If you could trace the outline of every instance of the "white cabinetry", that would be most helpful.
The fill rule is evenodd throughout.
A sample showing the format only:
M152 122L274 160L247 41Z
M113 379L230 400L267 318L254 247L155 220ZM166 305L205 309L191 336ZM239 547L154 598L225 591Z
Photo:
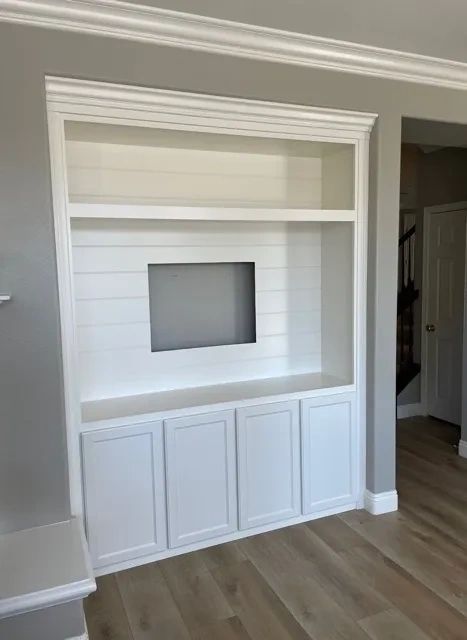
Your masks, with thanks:
M238 468L239 478L239 519L241 530L291 518L300 514L300 438L299 405L298 401L288 401L237 409Z
M243 100L69 80L48 79L48 107L64 361L72 510L85 513L94 566L100 574L356 507L362 500L364 487L365 389L366 243L369 135L375 115ZM150 308L164 308L173 299L180 302L180 316L204 321L218 318L223 334L223 298L199 276L196 289L175 286L149 287L149 274L159 265L225 264L254 263L254 297L235 283L233 325L249 323L248 341L236 332L232 343L225 339L206 347L187 348L175 340L176 349L153 350L151 334L162 329ZM164 331L177 333L169 320ZM196 292L209 292L205 303Z
M321 398L306 399L301 401L302 459L302 478L303 514L309 514L315 511L327 509L351 502L355 498L356 486L356 428L354 400L353 394L343 394Z
M169 539L169 547L176 547L230 533L237 528L237 510L235 428L234 411L221 411L198 416L169 419L165 421Z
M164 476L162 422L158 421L140 425L116 428L85 433L82 437L87 534L94 566L99 567L157 552L166 548L165 480Z

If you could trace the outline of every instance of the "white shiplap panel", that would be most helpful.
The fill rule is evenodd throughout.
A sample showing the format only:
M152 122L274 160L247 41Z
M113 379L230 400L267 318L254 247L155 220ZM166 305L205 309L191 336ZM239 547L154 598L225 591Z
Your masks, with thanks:
M165 370L202 365L210 365L225 362L249 360L255 358L269 358L279 356L291 356L320 351L320 332L298 332L294 335L287 334L258 337L256 343L247 343L239 345L223 345L219 346L156 352L151 352L147 331L147 325L143 324L136 325L116 325L109 327L87 327L77 330L83 333L83 339L80 343L80 353L90 352L95 353L101 358L105 352L119 352L123 359L123 351L129 350L138 352L141 360L150 359ZM113 330L120 329L120 344L115 340ZM130 332L128 326L133 327Z
M223 221L199 221L185 220L182 227L179 221L162 220L82 219L72 220L73 230L72 242L74 246L193 246L218 246L223 245L244 246L298 244L313 246L321 244L321 227L319 223L307 222L272 222L267 225L263 222L251 221L247 225L243 222Z
M321 307L321 289L299 289L257 292L256 298L257 302L257 313L300 312L309 312L318 311Z
M320 353L284 357L224 362L213 365L188 368L184 367L168 371L162 370L153 359L142 360L139 356L139 352L102 352L103 357L98 357L92 353L82 354L80 359L81 373L81 392L83 401L149 393L156 391L213 385L222 380L234 382L283 376L320 372L321 368L321 360Z
M77 300L82 300L143 297L148 295L148 273L147 268L141 272L81 273L75 275L75 295ZM285 268L271 269L256 267L255 274L257 292L314 288L319 288L321 280L321 267L299 268Z
M78 326L89 325L99 325L118 324L134 322L150 322L148 296L130 298L117 298L76 300L76 314ZM262 291L256 293L256 315L284 313L309 312L319 311L321 307L321 289L296 289L298 290Z
M321 207L321 158L288 155L284 153L256 153L250 149L230 151L223 149L211 149L162 146L157 147L99 143L79 141L67 141L68 182L70 199L75 201L140 202L194 204L222 204L317 208Z
M257 266L255 274L256 278L256 291L287 290L314 288L320 288L321 284L321 266L309 267L291 267L264 269Z
M223 262L238 261L257 262L261 268L310 267L316 267L320 265L320 246L315 246L312 251L307 245L286 246L282 245L256 246L233 247L229 246L215 247L198 246L172 247L168 246L152 247L74 247L73 256L75 273L134 271L141 271L146 268L148 264L158 264L188 262L202 263L207 262Z
M76 274L74 280L74 287L76 300L89 300L119 298L136 298L148 296L148 274L147 267L145 271L128 273L124 272L112 273L96 273Z
M316 223L200 222L120 221L76 220L72 226L73 255L77 320L81 367L81 386L84 400L115 395L133 394L266 377L282 376L319 370L321 364L321 226ZM255 261L257 336L256 343L151 353L148 287L148 263L192 262Z
M265 313L257 315L257 335L262 336L285 334L292 335L309 331L311 327L315 328L318 333L321 321L321 313L318 309L317 311L301 311L299 312L287 311L276 313Z
M310 314L306 313L288 314L266 314L259 317L257 323L257 343L265 344L272 343L275 348L279 348L280 342L288 344L291 351L298 341L303 351L319 349L320 339L319 329L311 334L309 330L310 324L319 328L320 311ZM150 324L145 322L132 323L85 326L78 327L77 332L79 347L81 352L90 351L117 350L133 348L147 351L150 347ZM193 351L190 351L189 357L193 357ZM233 345L227 345L231 351ZM169 359L174 360L173 353Z
M76 319L78 327L89 325L102 325L132 323L143 322L150 323L149 306L147 295L140 298L129 299L87 300L76 302Z

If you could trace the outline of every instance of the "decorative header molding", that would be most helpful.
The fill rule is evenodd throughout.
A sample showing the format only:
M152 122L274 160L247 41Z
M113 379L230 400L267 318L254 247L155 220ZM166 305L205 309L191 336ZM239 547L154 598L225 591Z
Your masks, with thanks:
M52 77L48 76L46 80L47 109L70 115L94 113L109 118L125 118L129 121L143 120L166 124L185 123L213 130L217 128L225 130L232 129L238 134L241 130L250 135L264 131L281 135L305 135L312 129L331 130L336 138L357 133L366 134L370 132L377 116L371 113L253 100L157 89L110 83Z
M152 43L238 57L338 71L458 89L467 89L467 63L453 61L330 39L151 7L143 4L133 4L119 0L0 0L0 21L12 22Z

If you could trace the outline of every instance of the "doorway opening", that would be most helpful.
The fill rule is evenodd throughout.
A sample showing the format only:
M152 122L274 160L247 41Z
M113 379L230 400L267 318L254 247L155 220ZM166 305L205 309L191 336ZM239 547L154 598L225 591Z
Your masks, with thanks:
M467 164L467 126L405 118L402 122L398 299L397 326L397 417L402 418L424 415L457 426L460 441L459 454L463 453L462 421L463 403L467 404L467 393L463 393L463 368L467 369L467 344L464 348L464 314L466 282ZM467 423L465 429L467 440Z

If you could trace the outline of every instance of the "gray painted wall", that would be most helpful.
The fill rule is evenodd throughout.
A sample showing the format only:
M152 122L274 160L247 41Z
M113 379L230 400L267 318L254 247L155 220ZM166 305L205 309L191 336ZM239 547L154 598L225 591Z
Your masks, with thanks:
M0 23L1 95L0 106L1 181L0 288L12 292L14 300L0 309L0 332L2 363L0 371L0 400L2 427L2 445L0 449L0 530L7 531L65 518L69 512L61 372L58 307L44 93L45 73L167 88L371 111L380 115L371 143L371 186L369 236L368 393L368 487L375 493L395 488L395 335L400 139L401 115L467 123L467 92L438 89L331 72L209 55L150 45Z

